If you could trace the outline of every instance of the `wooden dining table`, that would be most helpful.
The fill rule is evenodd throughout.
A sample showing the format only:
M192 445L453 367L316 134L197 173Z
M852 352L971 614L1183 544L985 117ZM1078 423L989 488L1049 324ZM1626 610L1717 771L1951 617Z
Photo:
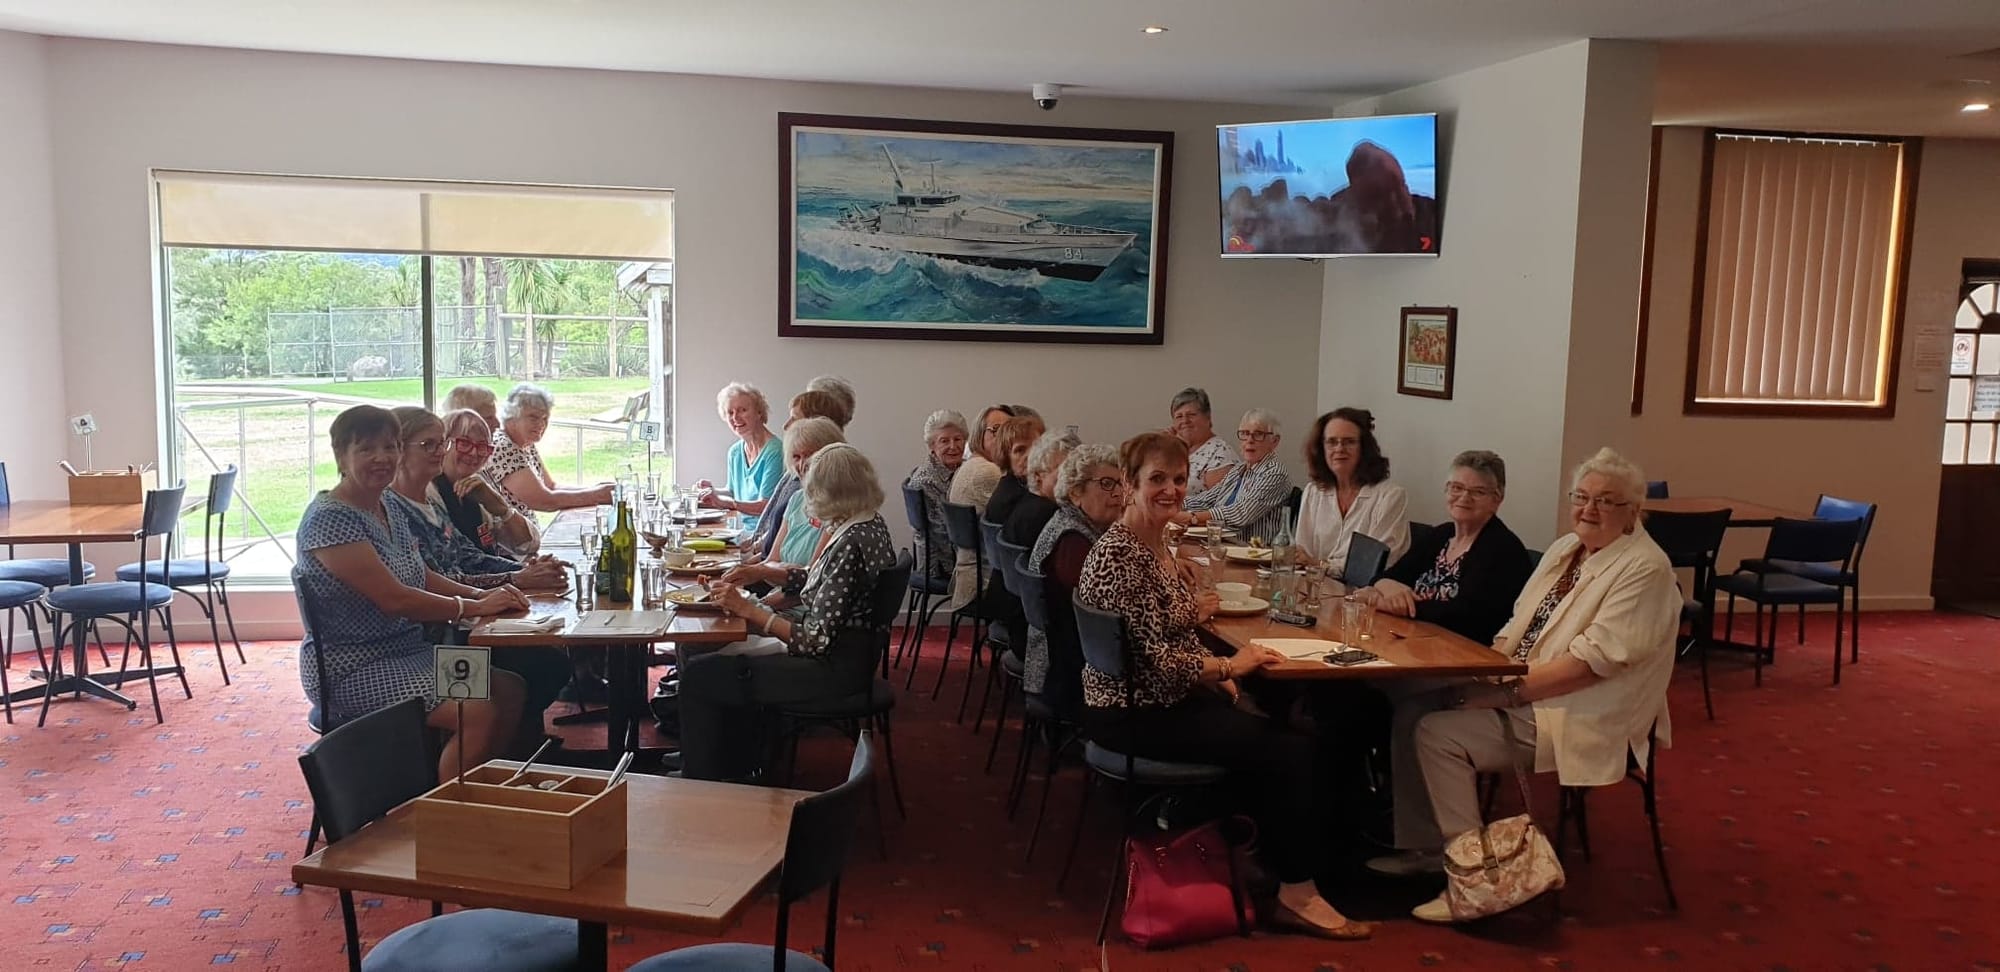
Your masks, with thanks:
M319 850L292 866L294 883L578 919L581 969L607 969L608 925L615 923L709 936L727 932L782 862L793 808L805 791L628 774L627 847L625 853L567 890L418 871L416 864L416 832L407 803L343 839ZM516 769L517 761L494 761L494 765ZM576 774L603 775L602 771L582 769Z
M1293 660L1261 670L1260 677L1282 680L1337 680L1521 675L1528 668L1488 646L1430 623L1376 611L1372 637L1356 640L1351 646L1377 655L1381 662L1340 667L1320 660ZM1217 616L1202 626L1205 638L1234 652L1259 639L1319 639L1345 643L1339 614L1345 589L1335 582L1324 582L1320 592L1321 603L1312 628L1275 621L1266 612L1247 616ZM1258 565L1227 560L1209 566L1217 581L1255 584ZM1207 557L1200 547L1183 547L1182 556Z
M74 505L65 500L21 500L0 506L0 544L62 544L68 548L69 586L78 587L86 582L82 549L85 543L137 542L142 531L144 504ZM129 710L137 709L137 701L113 688L126 682L182 674L180 666L160 666L94 674L88 668L85 625L77 625L71 641L73 666L68 673L42 672L45 684L8 693L8 703L38 698L51 701L64 694L74 698L93 697L121 703ZM59 670L61 645L56 645L57 666ZM41 717L45 721L48 707L45 703Z
M1760 528L1773 526L1779 518L1799 520L1812 519L1811 514L1804 513L1728 497L1714 496L1694 496L1651 499L1644 500L1643 509L1648 512L1701 513L1727 509L1731 511L1728 526L1735 528Z

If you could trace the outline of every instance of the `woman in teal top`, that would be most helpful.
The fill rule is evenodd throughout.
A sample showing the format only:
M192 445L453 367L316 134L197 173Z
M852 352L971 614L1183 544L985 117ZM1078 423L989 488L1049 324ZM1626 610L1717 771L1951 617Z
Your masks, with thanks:
M768 555L761 558L748 556L744 564L725 573L721 579L733 584L746 585L757 583L782 584L788 569L809 567L819 546L823 525L808 508L802 491L788 490L789 496L781 502L781 509L768 511L766 515L780 518ZM796 478L788 482L799 483L810 460L824 448L844 441L844 434L837 424L827 418L808 418L789 423L783 437L783 452Z
M714 484L707 480L698 481L697 487L707 491L700 501L704 507L729 510L743 515L743 528L754 530L769 498L775 489L784 471L782 445L768 428L769 410L765 396L753 386L740 382L730 382L717 395L718 412L738 439L728 450L725 495L713 491Z

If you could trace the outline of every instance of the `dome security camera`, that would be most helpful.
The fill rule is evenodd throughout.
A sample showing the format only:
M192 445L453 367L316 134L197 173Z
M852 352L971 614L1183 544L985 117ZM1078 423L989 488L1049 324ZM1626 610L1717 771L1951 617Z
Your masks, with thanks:
M1038 107L1045 111L1050 111L1056 108L1063 89L1063 85L1051 83L1037 83L1032 85L1031 94L1033 99Z

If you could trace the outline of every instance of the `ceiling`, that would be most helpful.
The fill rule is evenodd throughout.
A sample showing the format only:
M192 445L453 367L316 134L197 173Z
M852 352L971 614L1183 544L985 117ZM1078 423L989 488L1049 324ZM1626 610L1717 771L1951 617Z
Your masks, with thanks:
M1938 86L1966 78L2000 81L2000 56L1971 60L1958 55L2000 47L2000 4L1992 0L1234 0L1016 0L1006 3L955 0L319 0L0 0L0 28L46 34L183 44L475 62L1018 91L1039 80L1076 85L1067 97L1111 96L1331 105L1350 95L1397 89L1586 37L1662 41L1659 117L1663 121L1916 134L2000 135L2000 108L1981 117L1959 114L1962 91ZM1165 35L1141 34L1147 23L1171 28Z

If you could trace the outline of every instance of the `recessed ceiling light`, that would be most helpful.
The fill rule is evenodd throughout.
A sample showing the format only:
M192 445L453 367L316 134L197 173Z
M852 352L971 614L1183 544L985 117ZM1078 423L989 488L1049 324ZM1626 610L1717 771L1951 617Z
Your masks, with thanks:
M1168 32L1169 28L1163 26L1153 25L1141 27L1141 32L1150 35L1158 35Z
M1986 102L1971 102L1964 105L1960 110L1965 113L1975 113L1988 111L1992 106Z

